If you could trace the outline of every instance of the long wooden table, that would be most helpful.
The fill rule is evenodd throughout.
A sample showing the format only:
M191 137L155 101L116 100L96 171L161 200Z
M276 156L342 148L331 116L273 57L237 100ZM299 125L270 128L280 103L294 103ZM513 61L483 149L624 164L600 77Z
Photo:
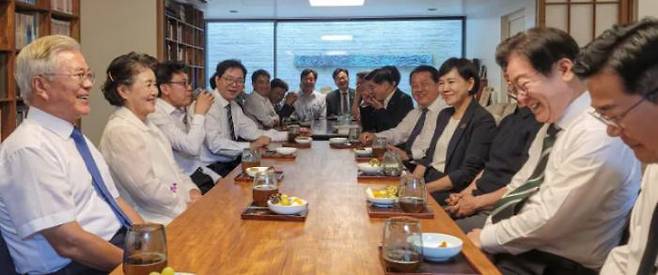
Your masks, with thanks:
M328 148L328 143L314 141L311 149L299 149L295 162L263 160L263 164L272 165L284 171L284 177L279 190L284 193L301 197L309 201L309 213L306 222L262 221L242 220L240 215L252 198L251 183L234 182L232 178L239 173L239 167L225 178L219 181L213 189L167 226L167 233L169 264L177 270L202 274L383 274L384 270L379 259L379 246L382 240L384 219L369 219L366 209L365 188L372 185L356 183L357 170L353 152ZM464 240L463 254L473 269L482 274L501 274L478 248L473 245L451 219L436 202L430 200L429 205L436 215L433 220L421 220L422 232L437 232L451 234ZM122 274L120 266L111 274Z

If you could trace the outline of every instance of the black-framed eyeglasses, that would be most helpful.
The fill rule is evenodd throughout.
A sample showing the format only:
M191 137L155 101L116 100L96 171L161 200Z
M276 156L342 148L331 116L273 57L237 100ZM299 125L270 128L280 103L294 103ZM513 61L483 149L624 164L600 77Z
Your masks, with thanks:
M92 85L95 83L95 73L92 71L83 71L85 72L73 73L45 73L41 75L58 76L67 76L72 78L78 81L81 86L85 83L83 82L89 80Z
M658 89L644 95L637 101L625 110L619 114L611 117L604 114L597 110L592 110L588 113L600 121L608 126L621 129L622 128L620 124L624 117L627 115L644 101L649 101L653 99L658 93Z
M245 81L245 79L241 78L233 78L225 76L222 76L221 78L226 81L230 84L240 85L244 85Z

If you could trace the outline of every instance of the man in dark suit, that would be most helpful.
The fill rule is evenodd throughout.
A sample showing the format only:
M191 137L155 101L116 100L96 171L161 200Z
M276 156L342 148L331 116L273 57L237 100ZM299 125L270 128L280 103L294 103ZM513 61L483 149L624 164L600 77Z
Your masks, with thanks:
M414 108L411 97L397 88L400 79L400 75L396 68L392 66L387 66L374 70L365 77L367 87L363 97L364 104L360 109L362 127L365 132L381 132L396 127L409 112Z
M354 99L355 90L349 87L349 73L347 69L341 68L336 68L333 73L332 76L337 87L337 89L327 94L326 99L326 103L327 117L333 117L346 114L350 114L352 103Z

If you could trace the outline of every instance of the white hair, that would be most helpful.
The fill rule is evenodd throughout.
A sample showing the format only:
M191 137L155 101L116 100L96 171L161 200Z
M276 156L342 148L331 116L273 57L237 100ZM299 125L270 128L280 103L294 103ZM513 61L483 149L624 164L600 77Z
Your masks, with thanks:
M38 75L53 72L58 65L55 57L57 53L65 51L79 51L80 47L79 43L70 37L62 35L45 36L34 41L22 48L16 59L16 66L15 77L24 101L29 105L32 95L32 79Z

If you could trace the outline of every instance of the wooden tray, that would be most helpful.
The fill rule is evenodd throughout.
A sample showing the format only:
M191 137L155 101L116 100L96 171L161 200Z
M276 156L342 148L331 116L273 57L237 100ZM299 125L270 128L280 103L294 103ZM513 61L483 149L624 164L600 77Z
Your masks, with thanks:
M418 269L413 272L400 272L391 270L386 267L381 252L382 247L380 245L380 261L383 267L386 275L445 275L449 274L454 275L472 275L479 274L468 262L461 252L451 259L443 262L433 262L423 259Z
M235 182L253 182L253 178L241 171L234 179ZM277 176L277 181L280 181L284 179L283 171L277 170L275 170L275 172Z
M330 147L333 149L347 149L362 148L363 146L360 142L357 142L353 143L330 143Z
M282 145L282 146L287 147L292 147L300 149L306 149L311 148L312 141L311 143L303 144L302 144L295 142L284 142Z
M382 174L376 175L370 174L366 174L359 171L357 175L357 182L379 182L377 181L390 183L391 182L399 182L400 180L400 176L387 176Z
M278 214L273 212L267 207L255 206L252 201L252 204L248 205L242 213L240 217L244 220L268 220L285 221L289 221L304 222L306 219L308 213L308 209L298 214L292 215L286 215Z
M377 207L373 206L370 202L367 202L367 209L369 217L374 218L386 218L398 216L406 216L423 219L430 219L434 218L434 214L431 208L425 207L424 211L419 213L411 213L405 212L401 209L397 203L392 206L394 207L387 208Z
M272 151L268 150L261 154L261 158L263 159L267 159L286 160L295 160L296 158L296 154L283 155L276 152L277 151Z

